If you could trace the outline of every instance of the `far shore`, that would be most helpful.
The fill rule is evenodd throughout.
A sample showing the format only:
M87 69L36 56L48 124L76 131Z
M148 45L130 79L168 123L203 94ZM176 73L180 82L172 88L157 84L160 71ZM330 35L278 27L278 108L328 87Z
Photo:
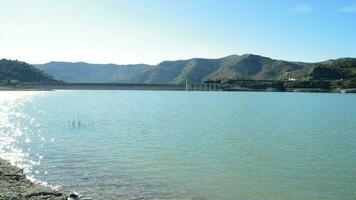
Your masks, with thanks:
M115 83L52 83L48 84L38 83L28 83L24 84L0 86L0 91L43 91L66 90L141 90L164 91L186 91L187 89L185 85L177 84L137 84ZM254 88L246 87L227 87L213 88L203 87L208 84L195 84L198 86L202 86L202 87L195 87L195 89L190 89L187 91L217 91L250 92L300 92L323 93L356 93L356 88L332 88L334 89L326 88L284 88L283 90L276 88L271 87L258 89Z

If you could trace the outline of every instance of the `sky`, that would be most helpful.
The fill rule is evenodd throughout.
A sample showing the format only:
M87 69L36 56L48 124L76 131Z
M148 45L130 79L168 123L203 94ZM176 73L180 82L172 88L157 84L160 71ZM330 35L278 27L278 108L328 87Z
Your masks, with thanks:
M155 64L165 60L173 60L195 58L219 58L229 55L251 53L284 60L314 62L343 57L356 57L356 0L198 0L0 0L0 58L15 59L35 64L57 61L128 64L144 63Z

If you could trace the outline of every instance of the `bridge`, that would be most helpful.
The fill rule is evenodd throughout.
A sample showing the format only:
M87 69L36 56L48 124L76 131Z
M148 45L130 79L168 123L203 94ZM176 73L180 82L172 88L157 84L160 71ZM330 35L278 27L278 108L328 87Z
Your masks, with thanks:
M196 84L186 83L186 91L220 91L224 89L225 88L225 84L215 83L198 83Z

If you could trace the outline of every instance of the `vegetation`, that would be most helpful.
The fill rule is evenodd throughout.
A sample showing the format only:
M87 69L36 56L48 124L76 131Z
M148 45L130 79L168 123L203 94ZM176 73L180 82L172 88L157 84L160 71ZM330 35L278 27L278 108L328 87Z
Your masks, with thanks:
M330 60L322 63L310 64L306 64L299 69L293 70L288 70L280 76L271 80L257 80L252 77L247 77L247 79L238 79L230 78L224 81L224 79L210 79L204 82L209 83L223 83L233 85L229 87L246 88L260 90L264 90L270 88L274 88L281 92L290 89L320 89L326 91L351 88L356 88L356 59L352 58L342 58L344 59ZM269 72L276 71L276 65L273 70Z
M68 126L72 128L79 128L83 126L84 126L84 125L80 116L79 115L78 113L77 118L77 119L68 120L67 123Z
M220 80L224 81L232 79L277 80L287 78L289 73L300 70L298 77L302 77L306 74L301 70L309 67L311 65L304 63L298 63L276 60L256 55L248 54L242 56L234 55L218 59L210 59L196 58L187 60L165 61L154 66L144 65L96 65L85 63L76 63L54 62L36 66L53 76L57 79L69 82L76 83L80 82L87 83L121 82L122 83L151 83L164 84L168 83L179 84L184 84L186 80L191 83L198 83L209 80Z
M356 79L356 59L348 58L344 58L346 59L341 59L333 61L329 63L322 64L318 64L314 69L311 75L314 79L326 79L330 80L343 79Z
M289 88L318 88L327 89L331 89L332 84L330 83L332 82L325 81L311 80L309 81L303 81L287 82L283 85L286 87Z
M196 58L187 60L165 61L157 65L152 66L148 65L115 65L111 64L105 65L99 65L84 63L76 63L54 62L36 66L58 79L74 83L82 82L85 83L102 83L106 82L133 83L150 83L165 84L169 83L178 84L184 84L187 79L189 83L198 83L210 81L227 82L237 80L262 80L285 81L292 79L299 81L322 80L347 79L355 77L355 59L341 59L318 63L289 62L287 61L277 60L257 55L247 54L242 56L234 55L218 59L210 59ZM281 87L280 83L276 86Z
M1 60L0 61L0 85L12 85L25 82L58 82L55 80L50 76L38 69L24 62L3 59Z
M86 83L113 83L117 82L126 83L143 83L166 84L170 83L183 85L187 79L189 83L212 83L229 85L227 89L242 88L257 90L277 89L279 91L283 91L295 88L317 88L325 90L331 90L343 88L356 88L356 58L346 58L326 61L319 63L312 63L290 62L272 59L256 55L247 54L240 56L234 55L218 59L207 59L197 58L188 60L166 61L154 66L144 65L96 65L84 63L75 63L53 62L46 64L37 66L54 76L73 83L81 82ZM54 83L58 82L50 76L28 64L23 62L7 60L0 60L0 84L5 85L15 85L21 82L24 87L28 83L50 82Z

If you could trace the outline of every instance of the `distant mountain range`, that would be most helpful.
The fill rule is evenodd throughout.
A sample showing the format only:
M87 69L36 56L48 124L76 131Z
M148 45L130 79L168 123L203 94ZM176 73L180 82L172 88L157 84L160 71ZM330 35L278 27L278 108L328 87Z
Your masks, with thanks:
M31 65L24 62L9 60L4 59L0 60L0 85L4 84L8 84L22 82L58 82L57 80L53 79L53 77L36 68Z
M72 63L70 62L51 62L46 64L36 65L34 66L53 76L57 79L72 83L105 83L126 82L130 82L131 78L141 73L143 73L151 69L150 65L141 64L133 65L127 65L105 64L92 64L81 62Z
M292 78L300 80L308 80L313 78L313 72L315 68L321 65L331 65L336 62L346 59L333 60L317 63L289 62L290 61L277 60L257 55L249 54L243 55L233 55L222 58L216 59L193 58L188 60L164 61L157 65L147 65L143 64L129 65L101 64L92 64L80 62L75 63L67 62L51 62L46 64L34 65L57 79L69 82L76 83L80 82L85 83L105 83L109 82L128 83L175 83L179 84L183 83L187 80L192 83L196 83L211 80L220 80L224 81L232 79L272 80L278 80Z
M147 65L143 64L129 65L101 64L92 64L80 62L75 63L67 62L52 62L33 66L23 62L7 60L0 60L0 80L12 80L20 82L51 82L60 80L71 83L170 83L183 84L187 80L191 83L197 83L207 81L222 81L246 79L257 80L285 80L290 78L300 80L323 79L356 79L356 58L345 58L317 63L289 62L290 61L277 60L261 56L249 54L246 54L241 56L233 55L218 59L211 59L195 58L187 60L165 61L157 65Z

